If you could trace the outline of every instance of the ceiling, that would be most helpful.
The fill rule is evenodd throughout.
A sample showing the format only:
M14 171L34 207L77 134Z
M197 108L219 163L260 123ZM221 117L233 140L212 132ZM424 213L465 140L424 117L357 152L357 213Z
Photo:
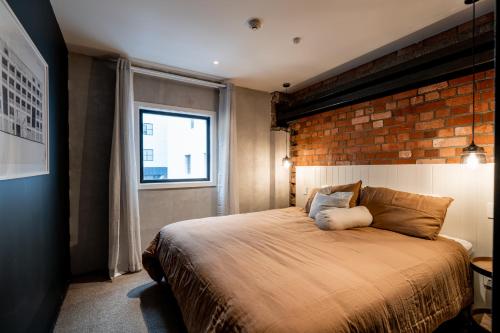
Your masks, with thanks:
M264 91L281 90L282 82L291 82L295 90L340 70L345 70L449 28L470 18L470 12L461 0L358 0L354 1L318 0L149 0L50 0L67 44L74 49L90 49L105 53L116 53L145 61L184 69L230 79L237 85ZM264 26L259 30L252 32L245 23L251 17L260 17ZM483 0L478 3L478 14L493 10L493 0ZM291 40L298 35L303 41L296 46ZM218 59L218 66L212 63Z

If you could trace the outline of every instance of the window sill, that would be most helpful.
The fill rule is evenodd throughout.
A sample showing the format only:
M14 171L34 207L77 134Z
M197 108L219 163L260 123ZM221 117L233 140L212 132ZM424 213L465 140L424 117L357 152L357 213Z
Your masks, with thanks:
M187 182L165 183L141 183L137 186L139 190L151 190L172 189L178 189L197 188L216 187L217 185L215 181L198 181L196 182Z

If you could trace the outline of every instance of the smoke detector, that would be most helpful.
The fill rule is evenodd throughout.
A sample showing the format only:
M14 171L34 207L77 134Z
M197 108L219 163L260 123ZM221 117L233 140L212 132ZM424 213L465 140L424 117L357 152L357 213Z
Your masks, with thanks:
M252 18L247 21L247 23L248 25L251 30L257 30L261 28L262 26L262 21L258 18Z

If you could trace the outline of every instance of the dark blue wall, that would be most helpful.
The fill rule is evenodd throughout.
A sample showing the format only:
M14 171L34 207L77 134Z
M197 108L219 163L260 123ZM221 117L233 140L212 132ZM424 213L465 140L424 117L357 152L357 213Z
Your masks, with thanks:
M68 101L67 83L68 79L67 50L49 0L7 0L14 12L49 65L49 77L50 164L50 175L3 181L0 181L0 332L44 332L50 330L65 292L69 275L68 188L68 123L67 119Z

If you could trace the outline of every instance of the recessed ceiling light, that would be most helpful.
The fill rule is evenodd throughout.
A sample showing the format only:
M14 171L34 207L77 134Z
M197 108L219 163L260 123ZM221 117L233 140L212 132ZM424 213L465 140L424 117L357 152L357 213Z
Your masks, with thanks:
M213 63L214 65L218 65L219 63L219 61L218 60L214 60Z

